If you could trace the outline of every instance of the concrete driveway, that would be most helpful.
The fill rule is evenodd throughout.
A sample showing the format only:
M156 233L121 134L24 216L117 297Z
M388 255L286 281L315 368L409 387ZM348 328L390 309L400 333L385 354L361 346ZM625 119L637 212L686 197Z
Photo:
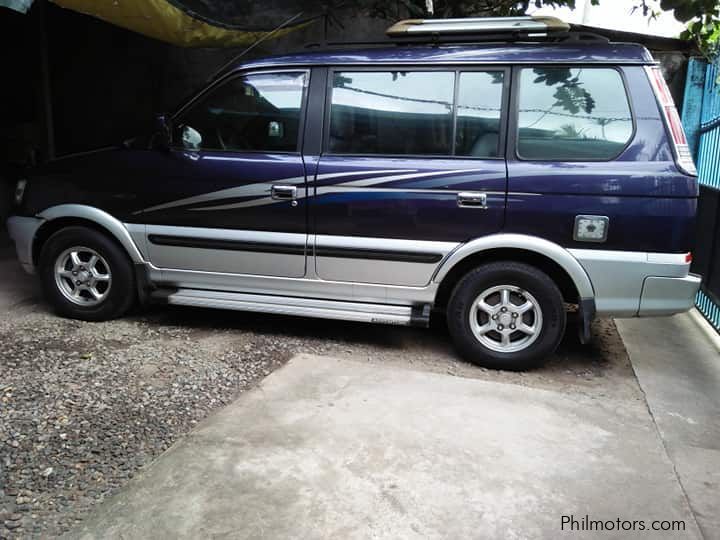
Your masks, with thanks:
M516 386L378 366L326 357L300 355L204 424L162 456L94 514L72 537L89 538L489 538L494 539L561 538L563 516L572 516L582 528L585 517L613 523L615 531L566 534L575 537L627 538L649 534L616 529L618 518L627 522L681 521L683 532L655 533L651 537L702 538L644 401L615 402Z
M422 330L194 309L152 309L109 323L86 323L56 318L41 300L35 281L25 276L7 251L0 258L0 514L0 538L56 536L69 531L69 537L368 538L720 538L717 510L720 506L720 358L717 346L688 315L654 321L618 321L632 364L612 321L597 321L593 344L580 347L572 330L544 368L526 373L491 372L458 360L443 329ZM624 531L617 518L650 528L654 520L682 522L685 531ZM613 531L588 531L586 517ZM563 518L575 520L573 533Z

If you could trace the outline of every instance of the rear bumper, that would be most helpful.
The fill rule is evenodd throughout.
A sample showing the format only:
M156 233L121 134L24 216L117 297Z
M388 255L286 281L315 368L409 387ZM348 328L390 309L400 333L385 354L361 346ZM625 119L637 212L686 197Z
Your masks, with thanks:
M631 317L665 316L686 311L692 307L700 282L700 278L689 273L690 263L686 261L685 254L632 252L597 250L569 250L584 268L592 283L598 316Z
M29 273L34 274L35 270L32 253L34 239L37 231L45 220L33 217L11 216L7 221L7 226L9 234L14 243L19 261L23 268Z
M690 273L686 278L673 278L650 276L645 279L643 286L638 315L641 317L670 315L689 310L694 304L694 300L701 283L701 277Z

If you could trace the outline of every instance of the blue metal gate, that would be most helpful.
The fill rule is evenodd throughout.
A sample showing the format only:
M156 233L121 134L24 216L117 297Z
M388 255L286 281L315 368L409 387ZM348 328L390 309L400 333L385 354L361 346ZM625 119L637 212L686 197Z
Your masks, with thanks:
M720 57L712 64L695 58L690 61L682 116L691 148L694 152L697 165L700 185L700 198L698 208L698 218L697 241L694 253L693 271L703 275L703 283L696 299L696 304L699 310L716 329L720 331Z

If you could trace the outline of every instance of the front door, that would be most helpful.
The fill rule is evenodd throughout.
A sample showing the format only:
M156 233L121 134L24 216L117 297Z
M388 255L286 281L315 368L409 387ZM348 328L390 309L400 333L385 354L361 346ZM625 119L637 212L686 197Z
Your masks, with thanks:
M221 273L293 277L305 276L307 230L305 169L300 150L308 72L302 70L251 73L233 77L215 85L179 113L173 120L173 147L158 164L157 177L148 188L152 200L142 211L142 220L146 223L147 247L152 264L159 268Z
M322 279L395 285L426 286L442 259L460 243L500 231L503 225L506 193L506 169L504 150L507 70L500 68L434 69L400 68L331 70L325 145L314 182L313 218L316 272Z

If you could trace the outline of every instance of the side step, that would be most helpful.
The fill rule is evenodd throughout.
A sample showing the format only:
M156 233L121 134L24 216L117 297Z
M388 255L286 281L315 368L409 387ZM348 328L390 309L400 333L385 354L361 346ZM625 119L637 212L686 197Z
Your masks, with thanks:
M177 289L175 290L157 290L152 295L153 299L167 304L279 314L374 323L411 326L429 326L430 305L407 306L351 302L294 297L227 292L195 289Z

